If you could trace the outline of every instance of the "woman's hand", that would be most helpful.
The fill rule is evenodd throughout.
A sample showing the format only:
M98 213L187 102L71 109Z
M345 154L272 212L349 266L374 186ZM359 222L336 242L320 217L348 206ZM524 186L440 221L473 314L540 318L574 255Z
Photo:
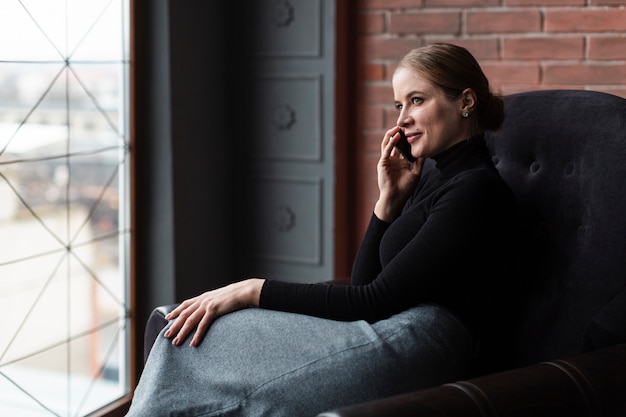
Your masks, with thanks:
M197 327L189 346L198 346L204 335L214 320L221 316L231 312L249 307L258 307L261 289L265 280L257 278L252 278L207 292L183 302L165 317L168 320L177 319L166 332L164 337L171 338L174 345L180 345L191 331Z
M396 126L385 133L381 146L381 156L378 162L377 168L378 176L379 198L374 209L374 214L380 219L387 222L391 222L397 218L400 214L404 204L415 188L419 180L421 172L424 162L424 158L418 158L412 165L394 147L400 137L399 133L400 128Z

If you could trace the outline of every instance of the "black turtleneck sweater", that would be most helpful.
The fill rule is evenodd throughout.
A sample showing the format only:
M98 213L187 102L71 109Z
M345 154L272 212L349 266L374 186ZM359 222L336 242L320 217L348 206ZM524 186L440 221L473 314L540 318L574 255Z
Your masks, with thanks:
M354 263L351 277L352 285L304 284L265 280L260 299L260 307L347 321L362 319L372 322L383 319L420 303L434 302L446 307L476 330L488 325L484 318L494 315L495 300L504 296L498 286L505 285L507 262L511 255L506 240L510 235L515 208L513 195L494 167L483 137L479 136L455 145L435 157L436 168L424 172L413 194L406 203L400 216L390 224L372 216Z

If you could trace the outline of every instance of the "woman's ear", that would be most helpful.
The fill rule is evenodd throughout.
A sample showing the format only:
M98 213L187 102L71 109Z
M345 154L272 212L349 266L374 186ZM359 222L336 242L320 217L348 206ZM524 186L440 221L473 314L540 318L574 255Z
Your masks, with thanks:
M471 88L467 88L462 91L461 96L461 104L462 106L461 111L464 112L471 113L476 109L477 99L475 91Z

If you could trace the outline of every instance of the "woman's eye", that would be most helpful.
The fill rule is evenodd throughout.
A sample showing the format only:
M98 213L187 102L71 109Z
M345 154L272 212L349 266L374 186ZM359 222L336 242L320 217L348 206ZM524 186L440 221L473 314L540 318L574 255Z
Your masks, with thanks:
M415 104L420 104L423 100L421 98L417 97L413 97L411 100L412 103Z
M396 111L397 110L399 111L402 110L403 107L402 104L397 103L398 104L395 104Z

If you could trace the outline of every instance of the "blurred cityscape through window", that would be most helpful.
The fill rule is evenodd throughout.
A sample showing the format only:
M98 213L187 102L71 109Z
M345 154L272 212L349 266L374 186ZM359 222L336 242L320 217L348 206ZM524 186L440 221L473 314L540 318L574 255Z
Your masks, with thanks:
M0 416L84 416L128 394L128 308L129 177L128 97L129 43L128 0L1 0L0 10L0 306L3 312L0 340Z

